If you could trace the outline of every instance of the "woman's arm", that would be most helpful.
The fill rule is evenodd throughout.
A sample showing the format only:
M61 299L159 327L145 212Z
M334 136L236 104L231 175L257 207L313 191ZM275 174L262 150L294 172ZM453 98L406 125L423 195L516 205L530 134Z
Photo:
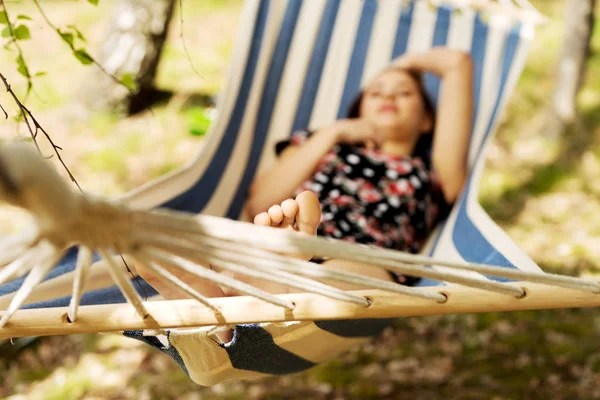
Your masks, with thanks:
M287 198L291 197L300 184L310 177L321 159L336 143L335 131L331 127L317 131L300 146L288 146L281 154L274 166L257 176L250 188L247 204L248 212L253 216L267 209L274 204L278 204Z
M377 143L379 139L376 134L375 127L368 121L361 119L346 119L336 121L330 125L316 131L301 146L289 146L284 150L274 166L257 177L251 187L247 204L247 209L251 216L267 210L271 206L291 197L301 184L313 174L320 160L338 143Z
M442 77L442 82L432 152L432 162L441 179L444 195L448 202L454 202L460 193L467 178L467 158L468 148L472 126L473 104L473 64L469 54L461 51L444 48L433 48L432 50L422 53L409 54L398 59L397 64L402 67L430 72Z

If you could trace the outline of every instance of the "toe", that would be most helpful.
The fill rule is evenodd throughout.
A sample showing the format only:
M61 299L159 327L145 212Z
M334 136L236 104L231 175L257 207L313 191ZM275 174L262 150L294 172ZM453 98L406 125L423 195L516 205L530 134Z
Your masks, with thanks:
M315 235L321 218L321 207L317 195L310 191L304 191L295 198L298 205L298 212L296 216L296 223L299 231L308 234Z
M268 213L267 212L264 212L257 214L254 219L254 224L259 225L270 226L271 224L271 219Z
M283 215L282 227L293 226L297 214L299 209L298 203L292 199L288 199L281 203L281 207Z
M284 214L281 206L277 205L273 205L275 206L270 207L268 211L267 212L270 219L270 222L272 226L278 226L282 223L284 218Z

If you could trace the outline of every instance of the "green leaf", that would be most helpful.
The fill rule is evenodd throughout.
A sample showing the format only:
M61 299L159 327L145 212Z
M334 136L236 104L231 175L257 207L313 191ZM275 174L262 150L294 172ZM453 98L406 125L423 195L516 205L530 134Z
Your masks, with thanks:
M195 136L204 136L207 132L212 122L208 115L207 111L202 108L195 108L190 110L188 114L188 119L189 133Z
M34 76L36 77L45 76L47 73L43 71L39 71L41 72L37 72Z
M88 0L89 3L93 5L97 6L99 2L99 0Z
M20 55L19 55L16 60L16 61L18 65L18 72L26 78L30 79L30 74L26 64L22 56Z
M25 65L24 64L20 64L17 70L18 72L26 78L29 78L27 69Z
M29 29L26 25L18 25L13 31L14 35L17 40L26 40L31 38L30 30Z
M83 41L85 42L86 40L82 33L81 32L75 25L71 24L70 24L66 26L75 32L77 37Z
M121 78L120 82L128 88L133 91L137 90L137 85L133 76L131 73L125 73Z
M73 52L74 55L82 64L87 65L92 64L94 60L93 59L84 49L78 49Z
M7 38L11 37L10 30L8 26L7 26L2 30L1 35L2 37Z
M26 15L21 14L16 17L17 19L26 20L32 20L32 18L30 18L30 17Z
M0 11L0 24L4 24L8 23L8 19L7 15L5 11Z
M59 30L58 32L62 39L69 44L70 47L73 47L74 43L73 42L74 38L73 34L68 32L64 32Z

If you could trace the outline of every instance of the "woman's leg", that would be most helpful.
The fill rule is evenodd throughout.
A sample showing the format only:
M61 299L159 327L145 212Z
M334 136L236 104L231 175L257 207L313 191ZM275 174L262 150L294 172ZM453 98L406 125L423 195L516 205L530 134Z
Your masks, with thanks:
M206 297L226 297L224 290L218 285L206 280L198 278L197 276L162 264L159 264L166 270L190 286L199 293ZM157 278L154 274L143 265L136 263L135 268L140 276L151 286L158 291L161 296L166 300L171 300L187 298L191 298L189 295ZM203 265L207 268L211 269L210 265Z
M314 193L306 191L297 196L295 200L286 200L282 204L271 207L268 211L257 215L254 220L255 224L277 227L288 229L294 229L294 221L298 231L315 236L321 217L321 211L318 199ZM381 268L362 263L335 259L330 259L321 264L324 268L328 268L365 275L371 277L389 281L393 281L389 272ZM344 290L355 290L364 289L364 286L360 286L343 282L322 280L322 282ZM300 290L277 284L264 289L272 293L293 293L300 292ZM236 276L236 278L254 285L264 285L264 281Z

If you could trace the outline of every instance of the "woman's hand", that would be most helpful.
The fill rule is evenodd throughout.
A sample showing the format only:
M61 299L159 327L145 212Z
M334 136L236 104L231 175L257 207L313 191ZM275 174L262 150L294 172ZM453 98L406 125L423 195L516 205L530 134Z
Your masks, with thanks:
M409 70L414 68L412 64L412 60L411 59L412 53L406 53L392 60L391 65L396 68L406 69Z
M443 47L435 47L423 52L408 53L400 56L392 61L392 65L399 68L431 72L442 77L449 72L459 68L464 68L465 65L471 63L471 58L468 52L460 50Z
M381 139L377 134L376 128L374 124L368 120L358 118L360 119L345 119L336 121L330 128L336 136L336 143L353 144L363 144L369 147L376 147L381 145Z

